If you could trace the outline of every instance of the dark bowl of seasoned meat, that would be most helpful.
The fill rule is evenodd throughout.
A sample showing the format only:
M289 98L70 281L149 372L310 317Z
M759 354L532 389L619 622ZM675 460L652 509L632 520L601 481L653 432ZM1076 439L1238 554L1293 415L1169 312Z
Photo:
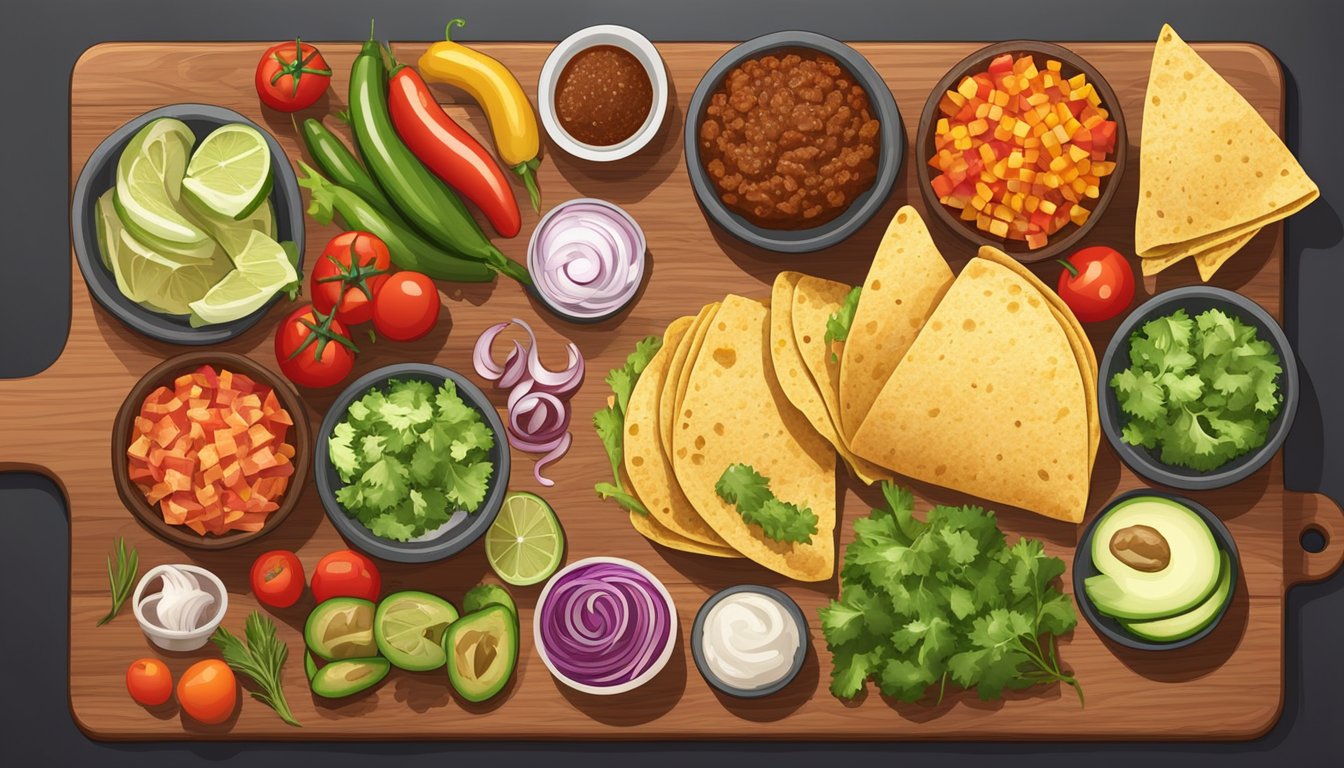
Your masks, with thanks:
M699 203L712 222L744 242L783 254L814 252L839 243L861 228L886 201L905 155L905 139L899 110L886 84L865 57L842 42L814 33L786 30L756 38L731 49L709 69L694 92L687 115L684 141L689 175Z

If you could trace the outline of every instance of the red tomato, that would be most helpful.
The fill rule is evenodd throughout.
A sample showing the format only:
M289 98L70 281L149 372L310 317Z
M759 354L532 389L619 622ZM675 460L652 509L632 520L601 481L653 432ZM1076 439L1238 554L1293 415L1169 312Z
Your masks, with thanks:
M255 87L262 102L268 107L284 112L294 112L312 106L328 88L332 72L322 55L317 49L296 39L292 42L279 43L266 50L258 64L255 76Z
M165 664L157 659L143 658L132 662L126 673L126 681L127 689L134 701L143 706L152 707L164 704L172 696L173 684L170 672Z
M390 254L384 242L371 233L358 231L344 232L330 240L312 270L310 293L315 307L325 314L335 309L337 320L348 325L356 325L371 320L374 298L387 278L390 267Z
M302 595L305 585L304 571L300 562L294 553L283 550L275 550L264 553L256 559L251 569L250 576L251 587L260 602L268 606L278 608L286 608L295 604Z
M224 662L218 659L208 659L195 663L184 672L177 685L177 696L183 710L192 718L204 724L219 724L228 720L236 709L238 699L237 682L233 672Z
M355 354L358 350L354 345L346 328L330 314L323 314L310 305L295 310L277 328L275 339L275 355L282 371L291 381L301 386L319 388L333 386L345 379L353 367Z
M340 550L328 554L319 561L312 576L311 587L315 600L320 603L334 597L354 597L376 602L379 598L381 587L381 575L370 558L351 550Z
M397 341L411 341L426 335L436 324L440 311L439 295L433 282L426 274L404 271L392 275L379 291L375 299L373 309L373 320L376 331L382 336Z
M1135 288L1135 281L1132 268L1127 260L1116 250L1102 245L1081 249L1062 262L1065 268L1059 278L1057 292L1081 322L1100 322L1113 318L1128 308L1133 299Z

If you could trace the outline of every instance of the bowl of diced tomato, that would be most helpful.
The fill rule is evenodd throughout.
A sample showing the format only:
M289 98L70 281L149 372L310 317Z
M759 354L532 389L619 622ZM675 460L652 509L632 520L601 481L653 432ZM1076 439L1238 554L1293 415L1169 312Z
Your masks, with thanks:
M1116 192L1126 160L1127 142L1124 119L1113 89L1090 63L1065 47L1042 42L1018 40L994 44L978 50L955 65L933 89L922 113L916 146L923 162L917 163L921 190L927 207L947 228L978 246L993 245L1026 263L1058 257L1076 247L1100 218Z
M174 544L199 549L228 549L254 540L277 528L295 507L311 463L311 429L297 391L283 378L245 357L230 353L202 351L173 357L147 372L128 394L114 421L111 450L115 481L122 503L150 530Z

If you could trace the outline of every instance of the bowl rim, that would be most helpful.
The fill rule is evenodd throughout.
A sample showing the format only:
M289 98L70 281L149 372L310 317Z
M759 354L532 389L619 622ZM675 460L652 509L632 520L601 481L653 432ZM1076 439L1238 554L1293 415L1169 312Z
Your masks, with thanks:
M1185 648L1205 638L1221 623L1236 595L1241 574L1240 554L1235 540L1221 519L1205 506L1187 497L1152 488L1139 488L1124 493L1109 501L1084 529L1076 547L1072 567L1072 581L1075 600L1088 623L1098 634L1125 647L1146 651L1165 651ZM1137 497L1157 497L1185 506L1201 518L1209 528L1219 550L1228 553L1231 572L1231 586L1228 596L1212 621L1198 632L1188 637L1168 642L1159 642L1142 639L1125 631L1117 619L1102 614L1092 602L1085 589L1086 579L1098 573L1091 555L1091 546L1096 527L1118 505Z
M1300 393L1299 378L1296 355L1279 323L1258 303L1234 291L1207 285L1191 285L1173 289L1157 294L1130 312L1114 332L1102 358L1097 379L1099 416L1103 430L1111 446L1129 468L1149 481L1188 491L1210 490L1229 486L1250 476L1267 464L1283 445L1295 419ZM1279 377L1283 400L1279 413L1271 423L1266 443L1253 451L1233 459L1218 469L1205 472L1164 464L1147 451L1123 442L1121 434L1123 414L1109 382L1117 366L1124 365L1127 359L1130 335L1143 323L1159 314L1166 314L1192 300L1213 302L1267 333L1258 333L1258 337L1269 342L1279 356L1283 370Z
M533 259L536 251L538 238L554 216L571 207L581 204L593 205L608 209L631 225L638 238L637 243L640 253L637 283L643 283L648 275L648 249L646 235L636 219L623 207L609 201L592 197L578 197L561 202L544 214L535 226L529 239L526 252L526 264L529 271L533 271ZM638 300L641 287L637 288L626 303L607 312L595 315L577 315L558 307L538 289L535 281L524 288L535 300L559 318L575 324L595 324L611 319L629 310Z
M299 248L299 270L301 275L305 229L304 210L296 176L287 155L271 132L244 115L226 107L194 102L182 102L163 106L143 113L123 123L100 141L81 169L70 199L71 242L79 269L89 292L105 311L139 334L166 343L187 346L202 346L225 342L243 334L257 324L280 299L281 291L251 314L232 322L193 328L179 320L185 316L152 312L127 299L114 285L109 289L100 278L104 270L96 238L88 232L97 197L107 190L93 190L94 177L101 175L108 164L116 162L125 146L139 129L152 120L169 117L185 121L196 120L219 124L241 123L256 129L264 138L272 155L273 185L268 199L283 200L289 213L286 224ZM173 323L165 328L159 323Z
M637 689L652 680L666 667L675 647L680 624L675 604L669 591L660 579L639 563L623 558L611 556L592 556L567 564L548 579L537 599L533 613L533 639L538 655L545 666L555 679L577 691L594 695L617 695ZM544 606L555 584L564 576L580 568L597 564L610 564L629 568L644 576L658 591L669 611L670 616L668 638L660 654L646 670L632 680L613 686L592 686L573 680L558 670L550 659L544 642L541 625Z
M183 353L164 360L141 376L128 392L114 419L110 442L114 483L122 503L141 524L169 543L193 549L215 551L234 548L254 541L278 528L292 512L303 492L307 478L311 437L307 411L302 399L289 381L246 356L222 351L201 350ZM294 470L278 508L268 516L262 528L255 532L232 531L222 536L199 536L189 528L168 524L157 509L151 506L129 478L129 459L126 453L134 420L149 393L187 371L206 364L246 375L255 381L270 386L294 423L289 439L295 447Z
M1018 39L986 45L967 55L951 67L931 90L921 113L914 147L922 159L916 163L920 193L926 207L943 226L977 249L986 246L994 247L1022 263L1030 264L1057 258L1077 248L1100 220L1118 192L1128 157L1128 138L1126 121L1120 101L1109 82L1092 63L1071 49L1055 43L1034 40ZM1103 181L1099 196L1086 222L1082 226L1073 225L1072 231L1036 250L1008 250L1013 241L984 235L955 216L934 194L931 185L930 167L924 159L932 150L933 131L942 94L973 69L981 69L990 59L1003 53L1043 55L1060 60L1064 68L1083 73L1098 92L1111 117L1117 124L1116 146L1112 160L1116 163L1114 172Z
M313 438L312 465L319 497L327 517L340 535L355 549L367 555L392 562L421 564L440 561L456 555L480 539L495 520L506 496L510 471L510 451L503 423L491 401L477 386L460 373L437 364L409 362L385 365L361 376L343 389L332 402ZM372 389L384 385L393 378L419 378L423 380L453 381L464 401L478 412L494 434L498 459L485 497L469 522L453 535L443 534L429 542L400 542L378 536L346 512L335 497L336 489L344 485L330 466L328 439L339 422L345 418L351 403Z
M804 615L795 600L779 589L759 584L739 584L722 589L705 600L698 611L693 623L691 640L692 656L698 670L707 683L725 694L740 698L758 698L774 694L786 687L796 678L805 662L810 642L809 629ZM754 689L742 689L727 683L717 676L710 667L704 653L703 644L704 625L712 608L729 596L745 593L758 594L777 600L793 620L799 632L799 643L787 672L778 680L766 686Z
M600 24L579 29L555 45L547 57L539 74L537 90L538 113L549 137L562 150L579 159L597 162L609 162L627 158L644 149L661 129L668 110L670 83L665 63L655 45L644 35L628 27L612 24ZM561 126L555 113L554 94L563 66L583 50L603 44L620 47L635 56L649 76L653 92L651 109L642 126L633 134L617 144L606 146L591 145L578 141ZM602 42L592 42L601 37Z
M132 611L142 631L153 641L156 635L162 640L192 640L211 633L222 621L227 611L229 603L227 589L221 578L211 571L203 567L187 563L164 563L152 567L139 579L131 597ZM173 567L189 571L206 578L214 587L220 597L217 608L210 620L189 631L169 629L155 625L144 616L141 601L149 577L165 567Z
M906 132L899 107L884 79L867 58L846 43L818 33L796 30L784 30L758 36L735 46L718 58L702 76L688 104L683 131L683 149L686 167L697 202L712 224L750 245L778 253L799 254L816 252L844 241L861 229L886 203L891 194L907 155ZM754 225L721 202L700 159L697 134L709 98L727 74L744 60L756 56L791 49L805 49L831 56L863 87L873 112L880 122L877 175L871 187L858 196L842 214L816 227L796 230L773 230Z

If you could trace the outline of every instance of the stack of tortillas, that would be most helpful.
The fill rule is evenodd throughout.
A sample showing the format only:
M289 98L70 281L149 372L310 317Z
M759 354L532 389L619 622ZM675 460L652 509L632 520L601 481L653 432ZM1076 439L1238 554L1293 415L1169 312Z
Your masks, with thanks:
M1246 100L1166 24L1156 44L1144 103L1140 155L1140 190L1135 227L1135 246L1145 275L1153 275L1186 258L1193 258L1205 282L1263 227L1297 212L1317 198L1320 192L1279 137Z

